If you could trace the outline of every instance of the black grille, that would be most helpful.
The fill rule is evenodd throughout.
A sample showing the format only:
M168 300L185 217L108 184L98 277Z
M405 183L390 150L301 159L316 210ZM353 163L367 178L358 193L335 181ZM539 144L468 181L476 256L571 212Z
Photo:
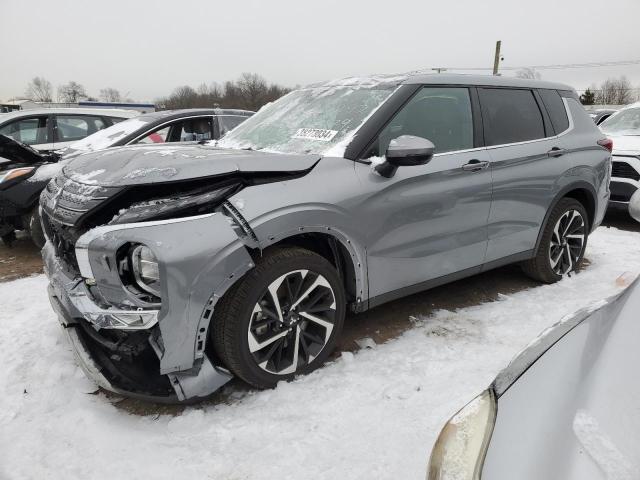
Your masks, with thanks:
M41 196L41 204L43 208L54 220L68 226L72 226L76 224L81 217L110 197L120 191L120 188L85 184L75 181L63 175L59 175L50 181Z
M624 178L636 180L636 181L640 180L640 173L634 169L631 165L623 161L619 161L615 160L617 161L613 161L612 168L612 177Z
M79 269L75 254L75 242L80 235L70 227L64 225L52 219L45 210L41 218L43 227L47 238L52 245L57 256L61 261L61 265L66 271L74 276L79 275Z

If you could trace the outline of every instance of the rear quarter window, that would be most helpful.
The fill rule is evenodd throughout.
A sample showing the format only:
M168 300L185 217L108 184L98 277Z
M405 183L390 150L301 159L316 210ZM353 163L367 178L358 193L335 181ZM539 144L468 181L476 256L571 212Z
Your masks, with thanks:
M538 91L542 99L556 134L563 132L569 127L569 121L564 103L559 93L555 90L542 89Z
M485 134L486 145L499 145L541 139L545 137L544 123L540 109L532 91L527 89L491 88L480 88L478 90L481 104Z

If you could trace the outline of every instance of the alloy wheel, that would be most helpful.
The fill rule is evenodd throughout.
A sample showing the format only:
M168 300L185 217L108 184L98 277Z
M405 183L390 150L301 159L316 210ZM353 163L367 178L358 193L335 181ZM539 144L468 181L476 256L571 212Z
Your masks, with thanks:
M312 362L325 347L333 331L336 311L336 304L334 292L326 278L319 274L309 270L295 270L281 276L271 283L255 305L252 311L247 333L249 350L256 364L262 369L272 374L281 375L289 375Z
M573 209L564 213L558 220L554 228L551 239L549 250L549 259L552 270L558 275L562 276L572 271L575 267L581 257L585 243L586 235L586 224L583 217L579 211Z

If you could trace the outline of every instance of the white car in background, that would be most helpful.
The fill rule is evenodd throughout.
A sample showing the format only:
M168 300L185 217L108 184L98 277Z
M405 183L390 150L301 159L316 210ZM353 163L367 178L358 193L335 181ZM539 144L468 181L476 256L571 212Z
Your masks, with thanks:
M612 172L610 186L611 193L610 200L610 206L628 208L631 197L640 187L640 101L621 109L599 125L603 133L613 140L612 165Z
M111 126L119 122L140 115L136 110L77 108L45 108L22 110L0 115L0 134L44 152L52 151L66 147L98 131Z

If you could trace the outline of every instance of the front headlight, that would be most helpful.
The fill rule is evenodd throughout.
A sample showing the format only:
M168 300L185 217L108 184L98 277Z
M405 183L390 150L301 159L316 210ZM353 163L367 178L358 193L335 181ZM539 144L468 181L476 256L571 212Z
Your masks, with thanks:
M12 169L0 174L0 184L7 182L10 180L25 176L30 174L34 169L34 167L25 167L21 168Z
M487 449L494 427L497 407L495 395L492 389L488 389L473 400L452 417L442 430L433 448L430 459L427 480L479 480Z
M160 279L159 268L157 259L151 250L146 245L137 245L131 252L130 256L131 266L135 281L137 286L143 290L159 298L160 298Z

